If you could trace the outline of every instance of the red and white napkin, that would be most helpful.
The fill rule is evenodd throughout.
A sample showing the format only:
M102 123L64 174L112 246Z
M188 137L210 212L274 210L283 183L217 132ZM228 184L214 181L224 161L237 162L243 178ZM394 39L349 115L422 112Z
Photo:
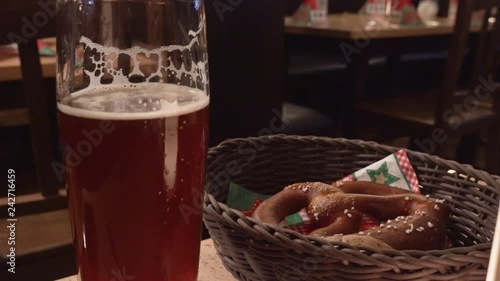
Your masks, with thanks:
M308 24L320 24L326 22L326 16L328 12L328 0L305 0L299 7L292 17L292 18L295 23Z
M391 23L403 25L421 25L422 21L418 14L416 9L411 0L392 0L390 15L390 19Z

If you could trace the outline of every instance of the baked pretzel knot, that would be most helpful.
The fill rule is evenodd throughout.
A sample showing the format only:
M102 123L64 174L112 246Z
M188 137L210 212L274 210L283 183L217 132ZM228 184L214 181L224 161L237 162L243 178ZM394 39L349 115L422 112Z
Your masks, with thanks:
M307 212L316 228L310 235L326 237L330 240L346 242L358 246L367 246L377 248L391 248L399 250L424 250L439 249L444 246L449 210L444 201L430 198L401 189L375 183L357 181L359 182L347 182L338 186L334 186L318 182L308 183L299 183L288 186L282 191L263 202L254 212L253 217L263 222L278 225L285 217L306 207ZM372 228L363 232L359 232L362 214L369 214L383 222L378 227Z

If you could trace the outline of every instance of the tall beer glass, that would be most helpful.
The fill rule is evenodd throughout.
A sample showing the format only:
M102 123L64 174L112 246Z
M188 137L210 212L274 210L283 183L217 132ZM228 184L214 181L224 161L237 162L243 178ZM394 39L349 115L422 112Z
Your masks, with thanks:
M204 11L203 0L58 0L58 108L60 133L63 152L63 162L54 166L57 175L64 178L68 192L69 206L79 277L84 281L192 281L197 279L201 225L202 189L204 185L208 124L209 93Z

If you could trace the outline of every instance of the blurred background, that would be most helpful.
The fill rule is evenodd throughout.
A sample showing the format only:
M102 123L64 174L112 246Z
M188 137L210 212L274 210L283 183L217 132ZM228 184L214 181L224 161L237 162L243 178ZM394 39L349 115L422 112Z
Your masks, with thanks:
M331 0L327 1L291 0L252 0L230 1L206 0L210 65L211 103L210 145L214 146L228 138L283 134L354 138L371 140L432 154L470 164L493 173L498 173L497 104L494 99L498 58L490 52L497 41L482 39L488 37L488 26L495 24L495 14L479 10L472 19L456 13L459 1L440 0L404 1L399 5L383 0ZM18 225L18 280L55 280L75 273L64 186L53 170L54 164L60 160L55 100L55 34L54 1L21 0L17 1L0 0L0 142L0 165L3 171L14 169L16 173L16 214L23 223ZM0 192L0 252L3 257L7 250L5 220L8 206L5 192ZM468 28L457 28L460 23ZM5 280L2 269L0 279ZM31 21L38 12L39 18Z

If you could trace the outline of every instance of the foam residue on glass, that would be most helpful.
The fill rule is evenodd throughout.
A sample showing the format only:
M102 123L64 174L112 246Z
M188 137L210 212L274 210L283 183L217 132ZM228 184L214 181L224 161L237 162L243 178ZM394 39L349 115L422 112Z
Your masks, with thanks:
M97 55L88 56L95 68L94 70L84 69L85 74L89 77L90 81L89 87L95 87L102 84L102 79L104 75L109 74L112 76L112 84L123 84L131 82L130 79L135 76L145 78L145 82L166 82L164 75L174 77L179 80L187 78L200 85L207 85L207 65L206 58L201 58L193 59L184 57L185 51L190 52L194 49L200 47L200 33L204 31L202 24L196 32L191 30L187 33L192 38L188 45L170 45L152 49L147 49L142 47L136 46L126 49L120 49L113 47L108 47L92 42L88 37L81 36L80 43L85 45L86 51L95 50ZM117 69L118 61L120 57L130 58L131 64L131 68L130 73L124 75L123 68ZM144 73L139 66L148 62L156 67L156 71L151 73ZM172 59L171 53L178 52L182 63L175 63ZM191 56L196 56L196 54L191 54Z
M92 42L88 37L81 37L79 49L83 52L86 61L83 71L88 78L88 84L85 88L64 96L58 103L58 108L64 113L85 118L99 119L122 120L164 118L183 115L199 110L207 106L209 102L208 91L207 58L200 51L205 26L201 23L197 31L190 30L187 35L189 43L185 45L170 45L152 49L136 46L126 49L105 46Z

